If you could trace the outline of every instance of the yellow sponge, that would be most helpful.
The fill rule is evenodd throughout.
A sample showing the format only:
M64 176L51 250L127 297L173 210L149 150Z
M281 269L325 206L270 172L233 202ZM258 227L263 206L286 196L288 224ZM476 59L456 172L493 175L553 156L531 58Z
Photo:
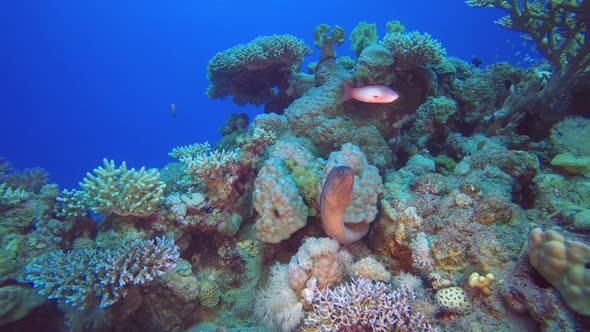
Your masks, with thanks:
M544 232L539 228L535 228L529 233L528 250L529 261L534 268L548 281L557 289L564 300L569 307L581 315L590 316L590 271L587 267L590 262L590 246L582 242L567 240L557 232L551 230Z

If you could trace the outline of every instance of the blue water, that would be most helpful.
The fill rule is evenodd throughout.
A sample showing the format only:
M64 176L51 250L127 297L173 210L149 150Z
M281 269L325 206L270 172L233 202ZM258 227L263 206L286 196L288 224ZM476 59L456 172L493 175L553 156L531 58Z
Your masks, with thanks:
M470 8L461 1L424 0L420 1L295 1L285 0L263 1L61 1L14 1L0 5L0 81L0 154L19 168L41 166L50 172L50 182L56 182L63 188L72 188L105 157L120 162L124 159L130 167L162 167L173 159L166 154L175 146L205 141L213 143L220 137L218 131L231 113L247 112L252 116L262 112L261 108L236 106L229 100L210 100L205 95L207 62L215 53L240 43L245 43L260 35L289 33L303 39L313 48L312 31L321 23L343 26L348 36L359 21L377 23L379 36L383 37L386 21L399 20L410 30L428 32L441 42L449 55L467 59L477 55L485 65L504 60L518 61L515 53L522 47L518 35L492 23L502 14L494 10ZM339 55L352 54L348 41L336 51ZM316 61L320 55L317 49L305 61ZM177 117L170 116L171 103L176 105Z

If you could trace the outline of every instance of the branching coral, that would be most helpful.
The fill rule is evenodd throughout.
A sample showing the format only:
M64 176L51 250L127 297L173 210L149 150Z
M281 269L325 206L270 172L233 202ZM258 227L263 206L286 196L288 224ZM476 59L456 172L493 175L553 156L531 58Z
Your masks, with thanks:
M505 10L509 13L495 22L500 25L507 28L523 32L523 38L534 41L538 49L555 67L555 74L568 79L577 79L590 74L590 45L587 40L588 36L587 25L582 18L580 12L583 0L549 0L541 1L519 0L467 0L467 5L474 7L493 7Z
M202 143L196 143L185 146L181 146L173 148L173 150L168 154L171 156L178 159L182 158L186 158L187 156L194 157L200 154L209 152L210 148L210 144L207 142Z
M437 331L436 327L430 323L422 313L412 307L416 296L413 289L403 286L392 291L385 283L372 281L364 279L355 279L351 282L338 285L334 290L327 288L322 290L316 289L317 295L313 301L313 311L308 313L301 324L304 331L346 331L358 326L367 327L372 331Z
M114 213L123 216L148 216L153 214L165 187L165 183L158 181L160 176L157 169L146 170L143 166L138 172L133 168L128 170L124 161L119 168L115 168L115 161L104 159L104 167L99 167L94 170L95 175L88 173L79 185L85 192L84 199L93 211L99 213Z
M179 255L178 248L171 239L157 238L155 240L133 241L113 250L100 250L92 248L75 249L66 253L60 250L47 253L36 258L25 267L26 279L39 289L39 293L51 299L58 299L80 309L98 306L102 308L108 307L126 295L127 291L125 286L145 283L173 268Z
M0 205L7 205L5 206L15 205L27 199L31 196L30 194L21 189L15 189L9 186L5 183L0 183Z
M234 188L234 184L238 181L238 155L235 151L215 150L210 153L202 153L195 156L187 155L181 157L180 160L185 167L185 172L197 178L207 188L207 192L209 199L214 206L220 207L229 202L234 202L238 195Z
M259 37L248 43L239 45L218 53L208 62L207 77L210 82L207 92L208 98L224 98L231 95L235 103L241 105L248 103L258 105L268 102L274 95L273 88L286 89L288 85L288 79L293 69L297 70L303 60L303 56L311 53L311 49L301 40L293 36L285 34Z
M551 76L540 75L519 91L515 90L504 102L502 108L485 120L493 120L492 125L486 124L489 128L504 128L509 132L517 128L522 123L533 117L535 120L526 125L530 135L546 132L558 118L555 111L566 112L572 99L572 92L583 87L583 82L590 77L590 45L588 41L588 26L581 14L582 0L547 0L541 1L519 0L467 0L467 5L475 7L493 7L507 11L508 15L497 21L499 25L522 32L524 38L534 41L537 48L554 67Z
M417 65L430 64L437 64L441 62L443 57L446 53L446 51L439 42L431 37L428 33L421 34L418 32L414 31L409 33L400 33L398 32L388 33L381 42L382 45L393 52L396 60L396 66L402 69L409 69Z

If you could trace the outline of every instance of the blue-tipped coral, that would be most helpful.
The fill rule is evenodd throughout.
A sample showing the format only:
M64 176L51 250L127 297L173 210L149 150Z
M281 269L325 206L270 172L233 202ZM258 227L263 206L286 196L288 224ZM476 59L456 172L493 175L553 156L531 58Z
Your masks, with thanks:
M58 299L81 310L97 306L101 308L109 307L127 294L126 285L142 284L162 275L174 267L179 256L178 248L172 240L158 237L154 240L137 240L126 244L114 250L100 250L93 248L85 248L64 252L60 250L47 253L34 259L25 267L26 279L33 283L34 287L39 289L39 294L44 295L51 299Z

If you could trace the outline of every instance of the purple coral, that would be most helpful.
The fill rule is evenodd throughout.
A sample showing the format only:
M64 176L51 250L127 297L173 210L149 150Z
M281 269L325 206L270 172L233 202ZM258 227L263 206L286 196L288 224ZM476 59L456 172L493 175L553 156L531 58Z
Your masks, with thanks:
M113 250L100 250L93 248L76 249L68 252L57 250L38 257L25 267L26 279L33 283L34 287L39 289L38 293L52 299L59 299L81 310L98 305L101 309L107 307L126 296L127 291L124 287L129 284L141 284L161 275L174 267L179 256L178 248L172 240L158 237L154 240L137 240L133 241Z
M304 327L315 330L328 331L340 331L356 326L368 327L372 331L437 331L436 327L431 324L423 314L414 310L412 306L415 299L415 291L405 285L392 291L389 286L381 282L375 282L365 279L354 279L348 283L342 283L333 289L325 288L321 291L316 288L313 303L313 311L307 314L303 322Z

